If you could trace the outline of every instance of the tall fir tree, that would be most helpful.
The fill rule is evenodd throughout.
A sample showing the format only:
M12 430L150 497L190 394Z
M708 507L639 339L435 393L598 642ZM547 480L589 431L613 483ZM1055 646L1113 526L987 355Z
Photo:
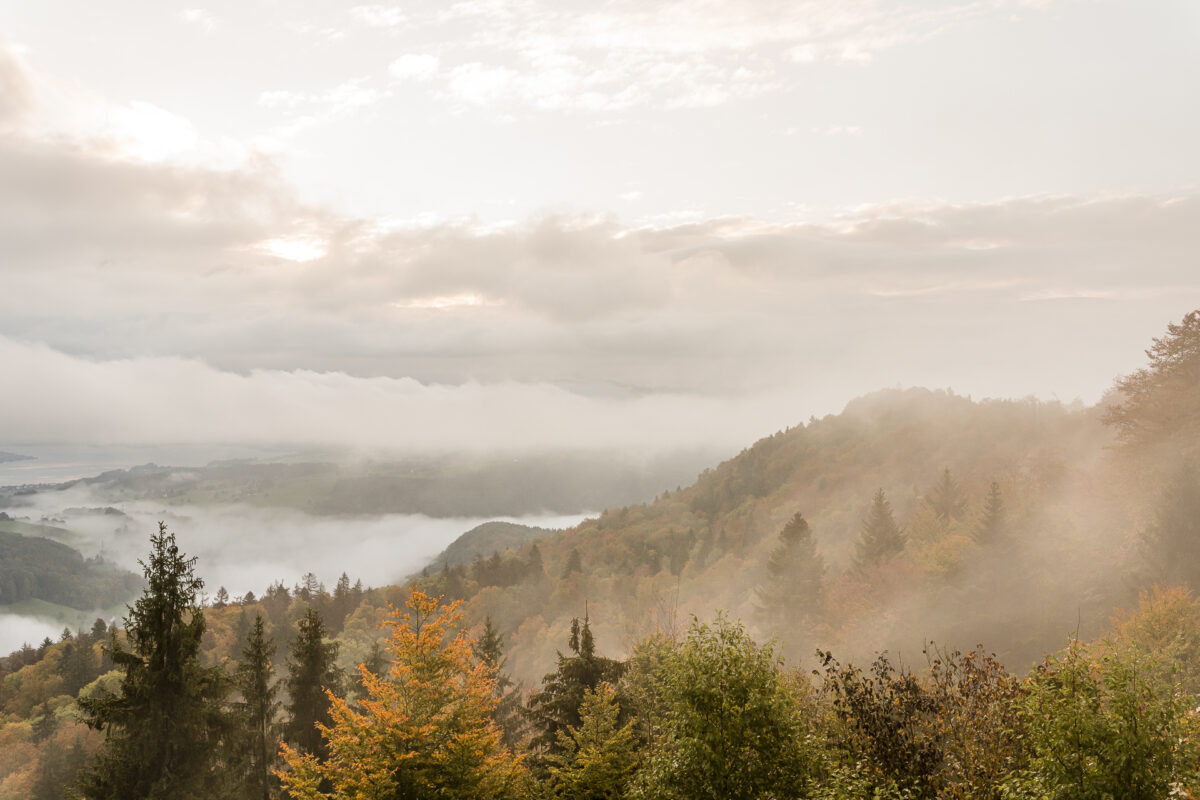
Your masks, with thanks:
M149 560L141 562L147 585L124 621L130 650L126 650L113 639L111 656L116 667L124 672L119 695L108 693L78 700L85 723L106 733L106 745L80 780L81 793L90 800L138 800L142 798L205 798L218 796L223 777L218 773L216 756L226 727L222 707L229 683L219 667L202 667L198 656L206 621L196 598L204 583L194 573L195 560L180 553L174 535L160 522L158 533L152 536Z
M999 543L1005 539L1007 531L1005 508L1001 491L998 482L993 481L984 502L983 509L974 531L974 538L980 545L990 545Z
M580 711L581 725L560 732L558 753L547 758L550 796L558 800L621 800L627 796L628 784L637 767L637 740L632 719L620 725L621 710L614 689L610 684L602 683L594 690L586 690Z
M563 569L561 577L564 579L568 578L575 573L581 573L583 568L581 556L577 548L572 548Z
M967 499L965 494L950 472L949 468L945 468L940 478L931 491L927 499L930 505L941 521L945 523L961 519L967 507Z
M778 633L787 623L818 616L825 569L824 560L818 552L810 527L801 513L797 512L778 534L779 542L769 555L765 581L757 590L758 611L765 624Z
M582 721L580 711L586 690L595 690L601 682L615 683L624 672L625 666L623 662L597 655L588 617L581 622L577 618L572 620L569 647L574 656L564 656L560 651L557 655L557 668L544 676L541 689L530 696L524 713L535 731L530 745L536 756L542 754L557 754L561 745L559 733L569 728L578 728Z
M303 753L310 753L322 761L327 755L326 744L317 727L317 723L330 725L330 700L325 690L340 693L341 674L336 665L337 643L326 641L327 631L319 612L310 607L298 624L298 635L290 648L286 684L289 700L287 707L289 718L284 730L284 738Z
M276 650L275 642L266 636L263 618L257 613L255 622L247 637L234 678L235 685L242 697L236 708L241 731L244 737L235 756L242 764L241 775L244 797L250 800L270 800L272 788L275 784L272 770L278 749L276 718L279 708L276 698L278 688L274 680L272 663Z
M484 629L473 645L473 652L477 660L488 665L494 672L495 683L494 694L496 705L491 717L501 729L503 745L514 751L521 741L526 726L521 711L522 694L519 686L516 686L504 670L505 662L503 655L504 637L494 627L491 617L486 616Z
M882 562L898 554L904 549L905 538L894 518L892 507L881 487L873 497L871 506L863 523L862 530L856 549L855 564L857 568L864 569Z

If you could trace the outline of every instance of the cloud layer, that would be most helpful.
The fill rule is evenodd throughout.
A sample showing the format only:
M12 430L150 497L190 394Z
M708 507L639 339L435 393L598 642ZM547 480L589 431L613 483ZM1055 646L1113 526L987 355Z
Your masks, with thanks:
M746 218L699 219L685 224L631 225L611 216L550 215L496 228L469 222L395 225L341 215L300 202L267 159L226 171L136 157L106 139L47 137L27 123L35 92L19 59L1 58L0 160L0 360L15 389L0 397L0 426L9 441L339 443L404 447L679 446L701 441L734 445L836 408L856 394L896 383L946 386L977 395L1099 396L1116 374L1137 367L1150 336L1200 303L1200 275L1195 268L1200 200L1195 194L1021 197L978 204L897 202L856 208L827 223L769 224ZM386 13L360 14L385 24Z

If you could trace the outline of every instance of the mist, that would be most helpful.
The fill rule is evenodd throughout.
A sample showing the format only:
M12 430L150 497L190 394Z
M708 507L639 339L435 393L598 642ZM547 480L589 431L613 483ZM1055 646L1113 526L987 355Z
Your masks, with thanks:
M240 504L170 505L147 501L119 502L121 514L82 513L82 509L108 507L111 499L83 487L24 496L26 503L8 512L15 518L54 524L63 520L64 511L72 510L64 523L72 534L61 540L89 558L98 556L115 565L141 575L139 560L146 556L149 538L161 520L175 534L182 552L196 559L195 573L205 582L204 594L210 598L223 586L234 598L252 592L257 596L278 580L290 588L309 572L331 588L343 572L367 586L393 585L418 572L459 535L492 518L553 530L575 525L589 513L493 517L436 518L414 514L391 514L372 516L314 516L290 509L272 509ZM0 614L0 651L9 652L28 642L35 645L46 635L56 640L65 623L34 616ZM78 612L69 627L87 627L96 616L110 616L99 610Z

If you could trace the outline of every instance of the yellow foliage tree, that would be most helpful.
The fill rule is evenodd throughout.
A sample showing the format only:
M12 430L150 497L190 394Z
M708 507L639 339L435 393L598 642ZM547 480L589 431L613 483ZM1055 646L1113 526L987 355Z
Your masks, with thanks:
M413 588L404 611L393 610L385 624L390 628L387 646L391 669L379 677L359 665L367 697L354 704L332 696L332 726L319 726L329 746L329 759L323 763L284 745L283 756L288 768L277 773L289 794L298 800L391 800L395 798L516 798L526 794L529 779L521 761L502 745L500 730L493 721L495 670L491 665L474 660L470 639L460 626L459 602L441 606L438 600Z

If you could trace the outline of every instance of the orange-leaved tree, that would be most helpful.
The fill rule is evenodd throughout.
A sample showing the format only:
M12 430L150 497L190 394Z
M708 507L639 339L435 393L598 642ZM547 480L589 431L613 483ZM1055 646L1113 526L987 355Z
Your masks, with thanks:
M438 599L413 589L403 611L393 610L385 624L390 627L387 646L391 669L379 677L359 666L367 696L356 704L332 697L332 725L319 727L328 744L329 756L325 763L285 746L282 754L288 768L277 773L289 794L298 800L413 798L515 798L525 794L529 778L520 759L502 746L501 731L493 721L495 668L474 658L469 637L462 629L458 602L441 606Z

